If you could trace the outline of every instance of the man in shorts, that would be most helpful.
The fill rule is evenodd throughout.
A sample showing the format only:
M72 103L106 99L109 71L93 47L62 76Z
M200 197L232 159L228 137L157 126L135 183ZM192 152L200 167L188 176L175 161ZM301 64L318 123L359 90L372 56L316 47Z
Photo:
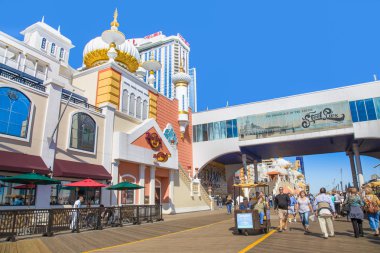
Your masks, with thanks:
M288 195L283 192L283 187L280 187L279 190L279 194L277 195L276 196L274 200L274 209L277 211L279 218L280 221L279 232L281 232L284 230L282 229L287 230L288 215L288 211L290 204L290 199Z

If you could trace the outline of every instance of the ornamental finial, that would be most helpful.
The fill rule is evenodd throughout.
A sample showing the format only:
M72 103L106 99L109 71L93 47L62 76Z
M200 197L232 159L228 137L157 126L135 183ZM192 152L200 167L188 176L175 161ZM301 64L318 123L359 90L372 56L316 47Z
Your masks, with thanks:
M111 23L111 28L112 26L119 27L119 23L117 22L118 14L117 7L114 12L114 16L113 14L114 19Z

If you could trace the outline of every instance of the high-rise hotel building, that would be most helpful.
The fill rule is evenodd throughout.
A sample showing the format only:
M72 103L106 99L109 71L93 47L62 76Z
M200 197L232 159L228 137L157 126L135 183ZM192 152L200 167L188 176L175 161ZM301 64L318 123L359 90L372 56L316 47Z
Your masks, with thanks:
M174 85L172 81L172 76L179 71L181 62L186 73L189 73L193 81L190 87L196 86L195 79L190 73L189 62L190 44L178 33L177 35L167 36L160 31L142 38L131 39L130 41L136 46L140 53L142 63L143 62L153 58L162 64L162 68L154 74L155 78L154 86L158 92L171 99L175 98L175 92ZM196 88L190 88L189 99L188 103L193 110L194 111L196 107L195 102L196 102L195 93ZM193 73L195 74L195 69L194 69ZM148 73L146 77L148 77Z

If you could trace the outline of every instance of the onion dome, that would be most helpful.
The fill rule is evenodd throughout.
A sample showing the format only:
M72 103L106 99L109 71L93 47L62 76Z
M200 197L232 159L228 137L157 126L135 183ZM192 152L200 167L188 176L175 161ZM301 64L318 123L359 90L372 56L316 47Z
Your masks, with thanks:
M180 83L185 84L189 84L191 81L191 77L186 73L185 72L182 66L180 68L180 72L177 73L172 76L172 81L174 84L175 85Z
M88 42L85 47L83 53L83 62L86 67L89 68L100 65L110 60L108 53L111 47L113 47L117 53L117 55L114 60L122 67L125 68L131 72L135 72L139 68L140 55L138 51L134 45L128 41L125 40L124 34L118 31L117 27L120 25L117 21L117 9L114 15L114 19L111 25L111 29L103 32L102 37L97 37Z

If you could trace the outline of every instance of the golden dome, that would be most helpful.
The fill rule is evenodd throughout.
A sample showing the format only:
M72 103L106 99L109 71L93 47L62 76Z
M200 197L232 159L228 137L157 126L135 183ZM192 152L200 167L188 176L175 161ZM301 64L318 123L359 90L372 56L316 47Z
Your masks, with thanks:
M111 23L111 30L108 30L102 33L107 35L102 37L97 37L88 42L85 47L83 53L83 62L86 67L89 68L100 65L109 61L109 57L107 54L111 46L116 49L117 55L115 59L114 59L121 67L125 68L131 72L134 72L138 69L140 60L140 55L138 51L134 45L128 41L126 41L124 35L116 28L120 25L117 21L118 12L116 8L114 15L114 19ZM120 34L123 36L114 36ZM113 36L106 36L112 34Z

